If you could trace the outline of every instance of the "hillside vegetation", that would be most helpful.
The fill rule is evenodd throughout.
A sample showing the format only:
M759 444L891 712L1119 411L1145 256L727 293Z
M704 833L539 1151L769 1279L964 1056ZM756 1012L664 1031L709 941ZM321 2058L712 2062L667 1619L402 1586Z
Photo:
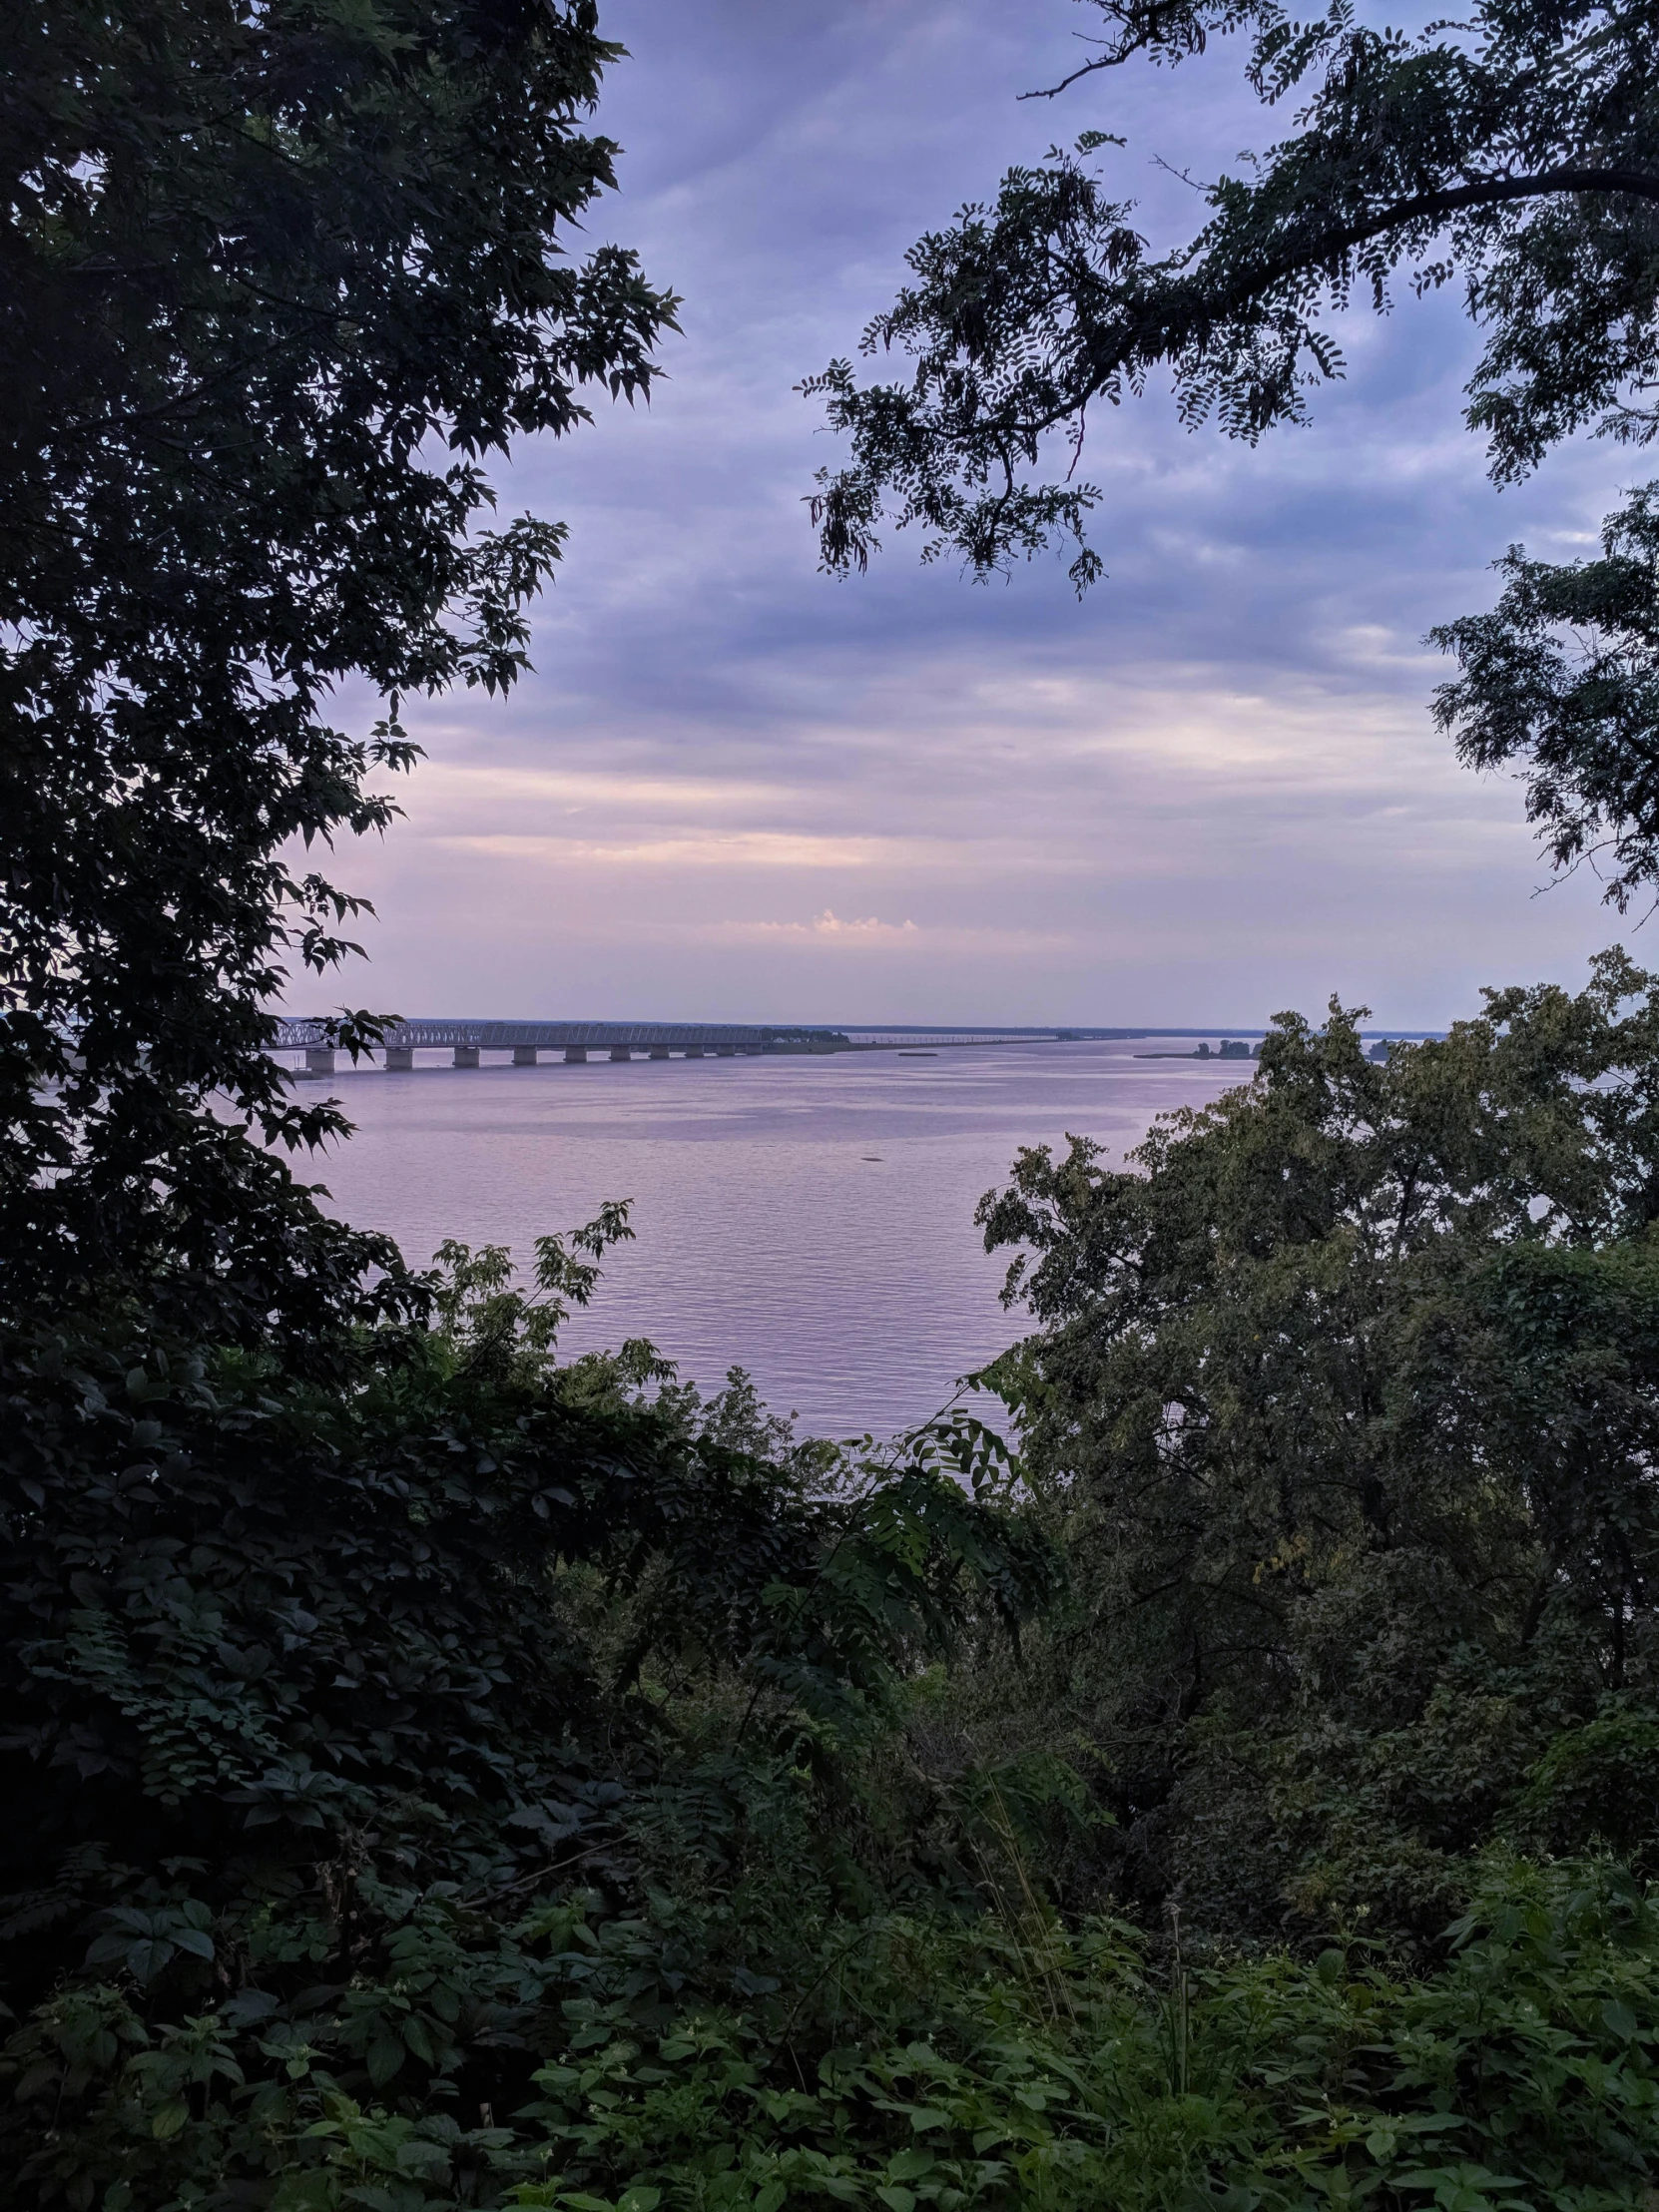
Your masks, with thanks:
M1248 1086L1160 1124L1128 1168L1031 1152L982 1211L1036 1323L994 1377L1020 1414L1023 1458L965 1417L885 1451L795 1443L741 1378L706 1404L641 1346L561 1364L557 1326L626 1225L625 1209L538 1249L530 1290L502 1254L447 1247L426 1319L343 1330L327 1376L294 1374L276 1351L168 1337L135 1303L8 1341L0 1624L7 1668L4 2144L18 2202L138 2212L250 2204L276 2208L876 2206L1631 2205L1658 2147L1659 1924L1646 1888L1659 1829L1652 1442L1659 1411L1659 982L1608 955L1585 992L1505 991L1443 1040L1368 1060L1351 1015L1277 1025Z

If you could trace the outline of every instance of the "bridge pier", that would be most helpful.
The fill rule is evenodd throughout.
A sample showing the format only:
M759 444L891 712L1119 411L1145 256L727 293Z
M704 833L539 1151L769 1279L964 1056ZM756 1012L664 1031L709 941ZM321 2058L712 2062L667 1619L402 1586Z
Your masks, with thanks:
M385 1052L385 1068L387 1072L411 1072L414 1066L413 1048L408 1046L387 1046Z
M512 1062L513 1066L535 1066L537 1062L537 1047L524 1045L513 1047Z
M564 1060L566 1064L585 1064L588 1057L586 1047L572 1046L567 1048L564 1053Z
M737 1047L732 1045L719 1045L715 1049L717 1057L736 1057Z
M618 1046L610 1050L609 1059L613 1062L629 1062L632 1056L630 1048L626 1046Z
M700 1045L690 1045L685 1048L684 1057L688 1059L702 1059L705 1055L704 1048Z
M653 1061L667 1061L670 1057L670 1048L666 1045L655 1045L650 1048L648 1058Z
M476 1069L479 1065L479 1047L457 1044L453 1050L453 1065L457 1068L469 1068Z
M333 1049L328 1047L307 1047L305 1055L305 1074L312 1076L332 1076L335 1069L335 1055Z

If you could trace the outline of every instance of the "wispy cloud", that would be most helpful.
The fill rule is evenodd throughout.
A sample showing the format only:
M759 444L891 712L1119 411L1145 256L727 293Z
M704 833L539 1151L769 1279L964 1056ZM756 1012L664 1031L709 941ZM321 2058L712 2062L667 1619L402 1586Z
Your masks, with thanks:
M879 947L910 954L960 953L1043 954L1070 943L1064 932L990 926L919 924L910 917L896 923L877 916L841 917L829 906L809 920L729 920L692 925L696 940L702 943L825 946L855 950Z
M920 932L912 918L896 924L877 917L841 918L828 907L809 922L755 922L734 925L753 937L788 937L837 941L902 943L919 938Z
M735 830L698 835L584 837L576 834L450 833L433 840L464 851L545 861L556 867L582 863L615 866L643 865L658 868L867 868L884 862L915 864L916 849L892 839L844 837L784 832Z

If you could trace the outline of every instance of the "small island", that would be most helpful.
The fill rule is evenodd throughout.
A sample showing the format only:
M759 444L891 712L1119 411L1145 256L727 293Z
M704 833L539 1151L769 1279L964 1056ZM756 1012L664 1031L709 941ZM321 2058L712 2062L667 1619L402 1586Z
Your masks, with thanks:
M1241 1040L1223 1039L1215 1049L1206 1041L1201 1041L1194 1049L1183 1051L1171 1050L1144 1052L1134 1055L1138 1059L1252 1060L1260 1058L1262 1046L1261 1040L1252 1045ZM1366 1056L1375 1063L1385 1063L1393 1047L1392 1041L1384 1038L1372 1042Z
M1184 1051L1157 1051L1135 1054L1137 1059L1200 1059L1248 1060L1260 1056L1261 1046L1259 1041L1254 1047L1241 1040L1223 1039L1217 1048L1212 1048L1208 1041L1202 1041L1195 1049Z

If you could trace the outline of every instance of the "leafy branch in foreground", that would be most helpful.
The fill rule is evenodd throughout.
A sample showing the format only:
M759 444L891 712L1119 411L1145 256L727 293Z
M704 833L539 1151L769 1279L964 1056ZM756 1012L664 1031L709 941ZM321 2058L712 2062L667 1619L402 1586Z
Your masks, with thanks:
M1529 470L1558 439L1588 423L1645 442L1657 418L1632 401L1659 363L1654 303L1659 276L1659 76L1651 5L1483 6L1465 23L1436 25L1418 36L1364 27L1346 5L1299 25L1273 0L1217 8L1196 0L1093 0L1109 29L1091 72L1143 58L1168 67L1193 59L1219 34L1250 31L1246 81L1266 105L1303 92L1298 131L1255 162L1249 179L1222 176L1205 187L1212 218L1192 240L1156 256L1078 157L1056 151L1044 168L1010 171L993 205L971 207L911 251L915 282L866 329L863 351L906 351L916 364L907 383L860 387L844 360L807 387L830 396L831 422L853 437L853 466L823 479L820 513L827 563L837 569L868 554L868 528L889 496L981 571L1080 522L1099 492L1027 481L1052 432L1079 440L1090 404L1121 401L1159 367L1173 374L1181 417L1252 439L1305 413L1307 384L1340 373L1343 355L1327 320L1359 300L1385 311L1396 278L1418 293L1462 275L1469 311L1491 334L1470 386L1469 422L1487 433L1500 479ZM1079 142L1085 156L1109 141L1093 130Z
M1429 641L1456 657L1462 673L1435 694L1434 719L1454 736L1460 758L1480 770L1525 761L1528 818L1542 825L1554 865L1568 869L1587 857L1611 862L1606 895L1622 912L1642 889L1659 886L1659 484L1648 484L1604 524L1601 558L1559 565L1532 560L1516 545L1495 565L1505 582L1495 608L1434 629Z
M1093 129L1042 165L1008 172L996 196L921 239L908 256L913 279L863 333L863 354L906 356L903 377L865 382L844 357L805 384L851 446L849 465L821 472L813 508L826 568L840 573L867 565L883 520L921 531L925 560L956 553L977 577L1063 543L1080 591L1103 572L1085 531L1104 494L1078 474L1090 410L1141 394L1155 373L1172 379L1179 418L1249 440L1307 416L1309 388L1344 372L1338 317L1456 282L1486 342L1467 389L1466 422L1485 437L1498 482L1523 476L1560 440L1585 429L1643 446L1659 433L1659 14L1649 0L1494 1L1416 34L1366 26L1346 2L1298 23L1274 0L1087 0L1104 22L1099 47L1066 82L1098 88L1125 64L1188 65L1225 33L1249 36L1244 79L1266 107L1300 97L1294 131L1237 175L1204 186L1210 219L1189 239L1157 251L1088 162L1112 135ZM1643 789L1659 745L1652 713L1628 683L1614 709L1585 719L1586 699L1548 685L1494 745L1494 714L1473 700L1465 759L1531 761L1530 805L1559 863L1605 829L1617 845L1616 898L1653 874L1654 827ZM1641 534L1635 509L1608 526L1622 540ZM1436 638L1456 651L1475 640L1460 626Z

